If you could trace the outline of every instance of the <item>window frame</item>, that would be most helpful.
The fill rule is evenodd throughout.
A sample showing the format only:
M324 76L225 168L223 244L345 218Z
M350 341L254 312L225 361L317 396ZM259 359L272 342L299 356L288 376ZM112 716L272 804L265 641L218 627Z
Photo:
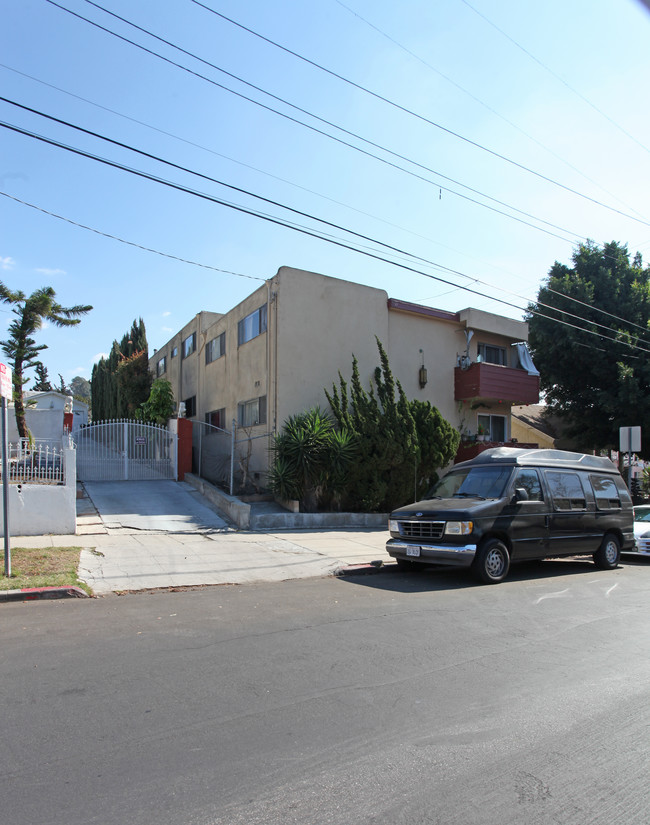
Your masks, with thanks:
M478 342L477 353L478 357L482 363L488 363L503 366L508 366L507 348L499 345ZM499 360L495 360L487 357L488 350L491 350L499 354Z
M492 442L505 443L508 441L508 420L507 416L488 413L479 413L477 416L477 427L481 426L485 427L485 423L480 420L483 419L489 419L488 430L488 440ZM503 424L503 439L494 437L493 419L499 419Z
M225 331L211 339L206 345L205 352L205 364L207 365L213 363L226 354L226 336ZM212 351L216 348L213 345L218 341L219 343L218 349L219 351L215 357Z
M160 377L166 373L167 369L167 356L165 355L159 359L156 365L156 377ZM163 365L161 370L161 364Z
M267 305L263 304L257 309L238 321L237 335L239 347L259 336L267 331L268 320L267 311ZM249 323L252 328L247 330Z
M182 345L182 349L181 353L182 357L182 360L184 360L192 355L196 350L196 344L197 336L196 332L192 332L188 337L183 340ZM191 341L191 349L187 352L187 343Z
M204 422L208 427L206 435L214 434L214 427L224 432L227 431L225 426L226 422L226 407L222 408L205 413ZM213 416L217 416L217 419L222 423L216 424L211 420Z
M267 397L264 395L238 403L237 410L237 416L238 426L245 428L266 424L267 416ZM257 405L257 420L252 420L247 423L245 413L247 409L252 409L255 404Z

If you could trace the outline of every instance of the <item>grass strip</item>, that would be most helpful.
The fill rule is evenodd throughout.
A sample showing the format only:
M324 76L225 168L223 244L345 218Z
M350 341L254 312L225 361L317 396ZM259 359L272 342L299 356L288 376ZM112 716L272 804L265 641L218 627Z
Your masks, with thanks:
M8 590L47 587L64 587L77 586L92 596L92 590L83 582L79 580L77 574L81 550L80 547L17 548L11 548L11 577L5 577L4 554L0 553L0 590Z

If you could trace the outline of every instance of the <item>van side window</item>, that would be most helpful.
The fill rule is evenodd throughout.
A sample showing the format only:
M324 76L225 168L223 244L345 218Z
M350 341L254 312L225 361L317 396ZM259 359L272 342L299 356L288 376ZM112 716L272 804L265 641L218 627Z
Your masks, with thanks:
M591 475L590 478L596 501L597 509L621 509L621 501L619 492L613 479L609 477Z
M533 501L543 501L543 496L539 477L537 471L533 469L527 469L523 468L518 470L515 478L514 489L521 488L525 489L528 495L528 500Z
M586 509L586 499L580 478L577 473L554 471L546 471L546 478L555 506L556 510L567 510Z

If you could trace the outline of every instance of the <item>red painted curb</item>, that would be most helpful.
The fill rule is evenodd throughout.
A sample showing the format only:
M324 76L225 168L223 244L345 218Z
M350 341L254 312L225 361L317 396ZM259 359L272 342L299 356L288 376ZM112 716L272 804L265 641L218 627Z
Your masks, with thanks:
M0 602L5 601L28 601L46 599L75 598L89 598L88 594L80 588L73 586L68 587L48 587L14 590L0 591Z

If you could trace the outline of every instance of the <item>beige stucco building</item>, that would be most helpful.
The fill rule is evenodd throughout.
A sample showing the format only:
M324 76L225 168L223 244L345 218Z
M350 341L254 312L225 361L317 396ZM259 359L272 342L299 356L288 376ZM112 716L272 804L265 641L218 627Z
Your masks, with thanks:
M286 418L316 405L328 408L324 389L338 382L338 372L349 381L353 355L357 358L362 379L368 387L379 361L375 335L387 351L393 375L401 382L407 397L430 401L457 428L475 434L480 425L489 430L491 441L504 443L511 435L510 406L537 402L540 380L526 357L527 323L473 309L448 312L393 299L383 290L283 266L275 276L227 313L200 312L149 359L153 374L170 380L177 402L184 402L186 417L231 431L233 421L253 435L270 435L254 441L252 463L261 482L267 466L270 436L280 431Z

